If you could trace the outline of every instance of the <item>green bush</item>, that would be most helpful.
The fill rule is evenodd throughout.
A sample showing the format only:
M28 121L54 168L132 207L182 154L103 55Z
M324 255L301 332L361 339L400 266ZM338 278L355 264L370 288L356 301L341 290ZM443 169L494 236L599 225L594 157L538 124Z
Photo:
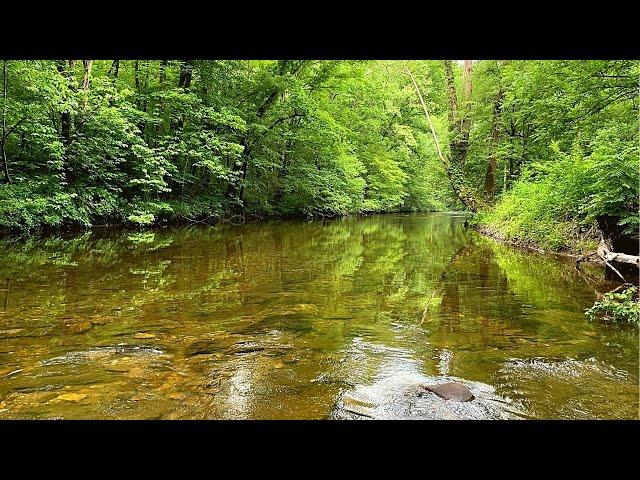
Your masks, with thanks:
M0 189L0 227L27 232L41 229L45 227L58 227L75 224L87 227L91 225L89 213L83 206L77 194L61 191L45 182L32 181L19 184L5 185Z
M640 324L640 304L637 297L638 291L637 287L632 286L620 292L610 292L606 294L590 308L584 312L590 320L601 318L602 320L614 322L626 322Z

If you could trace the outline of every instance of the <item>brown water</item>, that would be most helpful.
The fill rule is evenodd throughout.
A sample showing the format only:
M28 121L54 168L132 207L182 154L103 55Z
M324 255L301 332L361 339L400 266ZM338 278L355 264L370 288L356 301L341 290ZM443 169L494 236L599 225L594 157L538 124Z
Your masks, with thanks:
M638 328L590 322L582 314L600 292L613 287L603 281L599 266L576 272L572 262L515 250L463 228L463 218L445 214L380 216L308 222L295 221L171 229L149 233L97 232L70 238L53 238L0 244L0 418L196 418L317 419L330 417L343 392L407 370L430 377L450 376L491 386L531 418L638 418Z

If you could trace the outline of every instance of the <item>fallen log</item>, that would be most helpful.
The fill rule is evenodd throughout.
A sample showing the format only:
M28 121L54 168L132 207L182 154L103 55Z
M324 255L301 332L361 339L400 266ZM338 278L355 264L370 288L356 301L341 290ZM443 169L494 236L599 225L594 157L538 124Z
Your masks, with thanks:
M635 265L640 265L640 256L636 256L620 253L612 252L607 244L607 243L602 239L597 249L597 253L603 260L608 261L613 261Z
M634 265L640 268L640 257L621 253L613 252L610 247L604 239L601 239L600 244L598 245L596 253L604 262L606 266L607 266L621 278L623 282L627 282L622 275L610 262L616 262Z

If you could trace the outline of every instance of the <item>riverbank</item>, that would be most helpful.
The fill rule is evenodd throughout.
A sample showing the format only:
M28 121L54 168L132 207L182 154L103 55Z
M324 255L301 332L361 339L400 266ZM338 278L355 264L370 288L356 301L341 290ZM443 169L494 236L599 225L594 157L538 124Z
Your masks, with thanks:
M23 212L15 212L15 216L21 216L18 221L11 221L11 212L2 210L2 203L0 200L0 213L4 214L0 220L0 238L17 237L39 237L54 234L78 234L90 231L107 229L115 231L155 231L163 228L195 225L240 224L252 222L286 220L319 220L352 217L366 217L375 215L425 213L456 214L464 214L459 211L403 210L346 212L342 214L311 215L258 212L235 213L230 209L222 209L218 206L209 209L196 205L191 205L193 212L182 202L165 206L144 219L135 216L129 219L124 210L121 215L111 216L107 218L78 218L72 215L62 215L54 222L45 222L43 213L34 214L29 222L24 220L28 218Z
M596 251L600 238L595 223L586 227L575 221L567 221L544 219L547 221L528 221L522 218L523 214L509 215L503 215L499 207L486 212L481 213L472 218L469 223L481 233L517 247L537 251L543 253L551 253L576 258L592 254Z
M520 249L539 253L568 258L596 264L604 264L601 258L594 255L595 249L592 252L586 251L582 248L578 249L574 246L574 248L569 250L561 251L550 250L543 248L538 244L529 239L522 239L515 237L509 237L500 231L483 224L475 224L470 222L469 226L482 235L492 238L501 242Z

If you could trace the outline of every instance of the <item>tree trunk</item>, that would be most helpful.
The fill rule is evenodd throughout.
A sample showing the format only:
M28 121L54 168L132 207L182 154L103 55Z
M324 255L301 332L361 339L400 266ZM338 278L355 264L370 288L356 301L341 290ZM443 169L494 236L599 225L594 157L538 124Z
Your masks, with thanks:
M84 73L83 78L82 84L82 88L84 92L83 106L83 110L86 110L88 102L88 94L90 85L91 77L91 73L93 65L93 60L83 60Z
M161 60L159 66L159 84L161 87L165 85L164 84L166 80L166 69L168 62L167 60Z
M134 78L136 90L137 93L140 94L140 88L139 67L139 61L135 59L134 66Z
M7 65L8 61L3 59L3 97L2 120L2 131L0 141L0 146L2 158L3 166L3 170L6 182L9 184L13 182L12 181L9 172L8 161L5 148L7 135L6 130L6 114L7 92L8 88Z
M185 60L181 62L180 69L180 74L178 87L188 90L190 86L192 78L192 64L190 60Z
M75 173L69 162L68 151L71 144L71 127L72 119L71 112L67 111L61 112L61 137L65 150L63 157L64 159L64 172L67 185L72 185L75 181ZM75 93L76 89L74 82L73 73L76 62L75 60L68 60L68 68L65 67L65 61L57 61L57 69L66 78L68 89Z
M83 60L84 73L82 85L82 89L87 92L89 89L91 77L91 73L93 65L93 60Z
M472 93L472 81L471 77L473 68L472 60L463 60L463 81L465 93L465 100L470 101Z
M179 78L178 87L186 91L188 91L190 87L192 78L192 66L191 61L187 60L183 60L180 65L180 74ZM171 130L182 130L184 127L184 118L180 117L178 120L171 122Z
M68 146L70 142L70 122L71 124L70 112L65 111L61 113L60 121L61 129L61 135L64 146ZM60 74L64 76L67 80L68 84L70 84L70 76L69 72L66 68L64 61L57 61L57 68ZM71 66L71 61L69 61L69 66Z
M459 129L457 125L458 109L457 96L455 88L455 84L452 66L452 62L448 59L443 61L445 76L446 91L449 107L448 115L449 125L453 132L457 132Z
M596 252L598 256L602 259L607 267L616 274L616 276L626 283L627 281L623 275L623 273L629 273L637 278L640 271L640 256L636 256L623 253L618 253L613 251L610 241L605 240L603 236L601 240ZM623 270L622 274L619 269ZM617 264L614 267L613 263Z
M464 172L464 166L466 161L471 123L472 93L472 60L464 60L463 67L464 102L463 117L461 121L461 141L464 143L465 147L464 153L461 159L461 168Z
M113 60L109 70L107 74L108 76L113 75L114 82L116 80L117 80L119 72L119 60Z
M243 185L247 170L247 166L250 153L250 148L248 144L248 138L245 136L242 141L243 151L241 155L241 162L233 164L232 169L233 173L239 174L239 179L230 181L227 188L227 195L233 199L240 200L244 191ZM241 188L237 188L239 184Z
M244 148L241 162L233 165L231 170L240 177L238 186L233 182L228 183L227 195L236 200L241 201L244 193L244 188L251 151L259 139L254 138L251 143L250 138L251 132L247 132L242 141ZM275 73L280 76L289 75L296 75L309 62L306 60L299 61L285 60L279 60L275 67ZM269 109L284 92L280 87L274 87L268 94L264 100L256 110L256 115L257 119L263 119Z
M495 189L497 165L497 152L499 137L499 128L503 95L503 91L501 87L499 87L494 104L493 116L491 133L490 152L485 178L484 189L485 196L488 201L493 201L495 194Z
M612 251L610 245L603 239L600 243L597 250L598 255L604 260L611 262L612 261L623 263L632 264L630 265L640 266L640 257L623 253L617 253Z
M164 129L163 126L163 122L164 104L162 99L159 100L158 109L159 121L156 127L156 134L158 137L162 135ZM159 72L158 76L159 86L162 91L165 85L166 79L166 74L167 60L161 60L159 66Z

